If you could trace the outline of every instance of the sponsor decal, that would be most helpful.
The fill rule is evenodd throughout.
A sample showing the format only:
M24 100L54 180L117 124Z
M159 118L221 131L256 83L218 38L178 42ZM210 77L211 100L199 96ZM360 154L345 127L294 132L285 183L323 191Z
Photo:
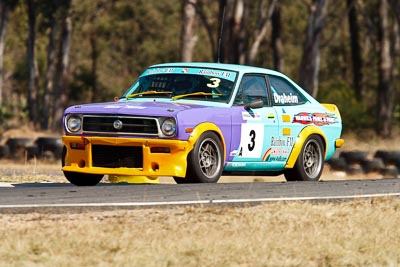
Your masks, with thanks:
M298 96L294 95L291 93L288 95L284 94L286 93L280 94L274 93L274 101L275 103L286 104L299 103L298 98Z
M149 69L146 71L146 75L154 74L163 73L172 73L174 72L174 68L157 68L155 69Z
M177 68L169 67L166 67L162 68L154 68L148 69L139 77L148 76L146 75L165 74L169 74L173 73L180 74L190 74L203 75L212 76L231 81L235 81L237 74L235 71L229 71L214 69L193 68L187 67L181 67Z
M200 69L199 72L199 74L204 75L210 75L214 76L223 77L229 78L231 75L231 73L226 71L222 71L206 69Z
M281 137L273 138L275 137L271 137L271 146L286 146L286 142L285 140L280 138Z
M229 163L230 166L235 167L246 167L247 164L245 163L237 162L236 162Z
M290 136L286 137L288 138L275 137L271 137L271 146L288 146L290 147L294 145L294 137Z
M235 156L239 155L239 150L234 150L232 151L231 151L229 155L231 156Z
M269 148L265 153L262 159L262 161L269 161L270 155L271 157L272 149L273 148Z
M271 137L271 144L270 142L271 147L265 152L262 158L262 161L268 162L277 161L286 161L290 153L291 149L294 144L294 137L290 136L286 137L283 138L278 136L279 137Z
M338 123L338 121L336 115L327 113L316 113L302 112L295 115L294 114L293 123L309 124L313 124L318 126L322 126L327 125Z
M248 113L250 112L242 112L242 119L245 120L260 120L261 118L261 114L256 112L254 113L255 112Z
M269 148L265 153L262 159L262 161L266 162L279 161L286 161L287 159L289 150L286 148Z

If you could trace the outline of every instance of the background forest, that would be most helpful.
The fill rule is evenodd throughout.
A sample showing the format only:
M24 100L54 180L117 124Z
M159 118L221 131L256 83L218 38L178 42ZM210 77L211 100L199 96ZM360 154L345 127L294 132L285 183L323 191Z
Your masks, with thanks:
M254 65L278 70L286 74L317 98L321 102L329 102L337 104L342 114L345 131L373 129L382 137L389 137L399 129L400 115L399 92L400 0L298 0L167 0L0 0L0 131L26 124L37 130L61 131L61 116L65 107L73 104L112 100L114 96L121 95L145 68L156 63L183 61L205 61Z

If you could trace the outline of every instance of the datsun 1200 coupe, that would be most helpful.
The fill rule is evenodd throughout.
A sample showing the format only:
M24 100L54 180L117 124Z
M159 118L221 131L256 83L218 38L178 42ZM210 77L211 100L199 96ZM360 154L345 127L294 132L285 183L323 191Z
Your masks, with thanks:
M344 142L341 138L342 124L338 108L333 104L321 104L281 72L255 67L216 63L166 63L152 66L145 70L125 93L113 102L88 104L71 106L65 110L63 121L65 133L62 138L63 143L62 170L68 181L76 185L97 185L106 174L110 177L130 177L140 183L145 176L151 180L161 176L173 177L177 183L213 183L218 181L223 174L256 175L273 175L284 174L286 180L319 181L325 160L329 160Z

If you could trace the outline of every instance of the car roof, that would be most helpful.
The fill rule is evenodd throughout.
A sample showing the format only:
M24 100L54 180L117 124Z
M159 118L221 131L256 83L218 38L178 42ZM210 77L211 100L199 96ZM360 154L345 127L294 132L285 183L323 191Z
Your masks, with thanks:
M163 67L187 67L208 68L223 69L225 70L236 71L244 73L262 73L282 76L286 76L285 75L277 71L272 70L264 68L244 65L234 64L217 63L203 62L174 62L172 63L166 63L158 64L150 66L150 68Z

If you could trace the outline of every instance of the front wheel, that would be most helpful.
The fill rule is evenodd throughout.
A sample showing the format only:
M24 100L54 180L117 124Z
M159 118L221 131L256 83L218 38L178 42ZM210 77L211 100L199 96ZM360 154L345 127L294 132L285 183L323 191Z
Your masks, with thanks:
M294 181L298 180L307 181L318 181L322 173L324 164L324 148L323 143L320 136L315 135L310 135L303 146L298 158L293 168L291 169L287 169L284 174L287 181Z
M103 176L104 175L89 174L73 172L71 172L63 171L64 175L69 182L77 186L94 186L96 185L102 180Z
M219 179L222 173L223 169L223 149L221 141L215 133L211 132L207 132L200 136L195 145L193 150L189 153L187 161L187 169L185 178L174 178L177 183L216 183Z
M71 183L77 186L94 186L98 184L102 179L104 175L90 174L81 173L73 172L63 171L65 178ZM65 159L67 151L66 147L64 145L62 152L61 164L63 168L65 165Z

